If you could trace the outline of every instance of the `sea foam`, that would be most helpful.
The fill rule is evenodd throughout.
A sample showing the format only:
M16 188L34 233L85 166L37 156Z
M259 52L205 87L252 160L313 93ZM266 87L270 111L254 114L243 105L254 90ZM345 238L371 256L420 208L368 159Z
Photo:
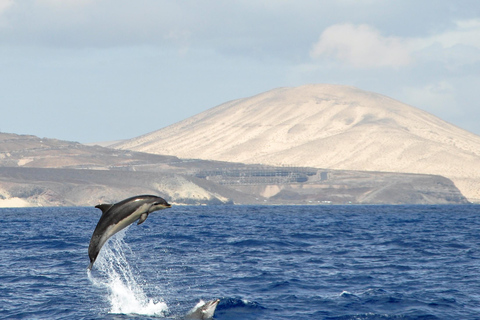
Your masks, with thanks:
M91 282L96 286L106 288L108 292L107 300L111 303L109 312L115 314L135 314L153 316L165 316L168 312L168 307L166 303L162 301L155 301L147 297L142 287L137 280L133 271L126 258L125 252L131 252L130 246L123 241L127 228L114 235L104 246L98 257L94 266L95 271L88 271L88 276Z

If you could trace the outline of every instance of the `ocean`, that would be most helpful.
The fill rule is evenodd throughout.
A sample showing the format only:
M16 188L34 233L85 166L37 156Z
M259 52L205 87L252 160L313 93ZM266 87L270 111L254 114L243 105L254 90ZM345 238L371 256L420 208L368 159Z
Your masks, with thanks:
M92 270L88 271L88 243L102 212L92 207L18 208L0 209L0 319L181 319L201 300L220 299L213 319L480 319L480 205L447 206L177 206L151 214L143 225L133 225L111 238L103 248Z

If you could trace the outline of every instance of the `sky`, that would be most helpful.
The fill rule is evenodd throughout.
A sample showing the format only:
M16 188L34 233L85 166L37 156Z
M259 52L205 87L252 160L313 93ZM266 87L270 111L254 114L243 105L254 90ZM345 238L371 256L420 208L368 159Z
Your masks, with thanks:
M385 95L431 113L442 119L480 136L480 0L258 0L230 1L186 0L0 0L0 131L88 143L133 138L165 127L228 101L251 96L276 88L318 83L349 85Z

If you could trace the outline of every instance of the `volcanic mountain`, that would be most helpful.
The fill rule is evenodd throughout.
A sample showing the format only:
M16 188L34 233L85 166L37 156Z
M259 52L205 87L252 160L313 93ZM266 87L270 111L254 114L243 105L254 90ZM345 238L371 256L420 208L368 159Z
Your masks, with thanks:
M320 84L289 88L279 88L251 97L228 102L160 130L116 144L115 148L180 157L275 165L299 166L335 169L433 174L444 176L452 180L462 193L471 201L480 201L480 137L446 122L428 113L385 96L348 86Z

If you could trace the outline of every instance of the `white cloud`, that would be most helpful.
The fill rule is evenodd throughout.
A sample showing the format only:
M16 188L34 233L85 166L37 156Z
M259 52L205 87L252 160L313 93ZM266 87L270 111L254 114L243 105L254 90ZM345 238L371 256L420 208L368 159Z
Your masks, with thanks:
M13 0L0 0L0 13L1 13L9 8L13 4Z
M13 0L0 0L0 14L4 12L6 10L13 5Z
M5 12L13 6L14 2L14 0L0 0L0 30L7 26L8 26L8 20L4 19L3 18L3 13Z
M92 4L94 0L34 0L37 5L54 8L74 8L78 7Z
M457 21L455 29L432 37L429 39L425 39L429 42L436 42L440 43L443 47L448 48L461 44L475 47L480 48L480 19L472 19L470 20L465 20Z
M328 28L322 33L318 42L313 47L310 54L312 58L332 57L341 62L357 68L382 67L400 67L410 64L412 60L410 45L409 41L398 37L386 37L381 35L379 31L367 25L337 24Z
M475 19L473 20L467 20L457 21L455 27L445 32L422 38L412 39L413 47L416 51L412 54L421 61L428 63L435 63L441 65L446 69L452 72L478 72L478 66L474 66L480 61L480 20Z
M313 46L310 53L311 57L315 59L331 58L343 64L357 68L399 67L406 66L417 60L421 63L426 62L434 62L444 64L447 69L453 69L480 61L480 19L458 20L453 29L444 32L423 37L410 38L406 37L383 36L378 30L368 25L338 24L331 26L324 30L319 39Z
M64 48L104 48L121 46L158 45L175 46L178 41L183 48L186 34L191 20L186 12L181 10L177 2L162 0L143 0L139 1L117 0L34 0L26 1L14 0L14 4L5 23L8 28L4 28L0 34L0 45L10 44L17 45L28 45Z

